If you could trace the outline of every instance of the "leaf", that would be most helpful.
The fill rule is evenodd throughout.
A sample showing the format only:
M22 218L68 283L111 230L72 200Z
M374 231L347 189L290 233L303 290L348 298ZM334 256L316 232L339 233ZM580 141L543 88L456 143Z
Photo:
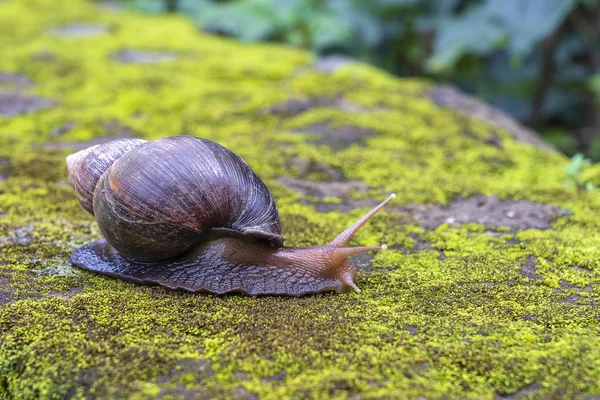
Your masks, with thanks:
M273 0L246 0L222 4L218 4L207 7L199 11L196 17L198 22L204 26L209 26L217 28L246 41L255 41L267 39L274 34L278 27L278 21L277 14L273 6Z
M595 190L595 186L593 182L589 181L588 180L585 184L585 189L590 192Z
M452 67L464 53L486 54L495 49L497 45L506 35L506 31L492 19L493 15L488 8L487 3L471 8L461 16L442 19L438 23L433 55L428 61L428 70L437 71Z
M145 12L157 14L167 11L165 9L164 0L128 0L131 7L139 9Z
M309 21L309 25L311 33L313 49L318 52L325 50L329 47L340 46L344 46L351 37L351 30L340 20L333 16L322 15L314 18Z
M464 54L471 53L482 55L486 55L506 45L512 56L524 57L534 50L535 46L560 25L564 19L577 4L577 0L486 0L480 4L471 7L460 16L452 16L442 19L438 23L433 55L428 62L428 68L432 71L438 71L452 67Z
M600 72L597 72L597 73L591 76L588 83L590 88L595 94L597 98L598 105L600 108Z
M510 38L509 43L509 48L514 54L524 55L532 51L534 46L539 43L559 26L565 18L577 4L577 0L529 0L525 1L513 0L488 0L490 10L494 12L499 22L509 34Z

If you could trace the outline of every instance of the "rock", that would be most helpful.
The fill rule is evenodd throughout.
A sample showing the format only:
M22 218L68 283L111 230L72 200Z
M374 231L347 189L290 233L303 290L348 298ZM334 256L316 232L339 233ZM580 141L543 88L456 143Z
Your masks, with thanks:
M22 74L0 71L0 86L24 87L31 86L33 83L28 77Z
M320 58L313 66L314 70L325 73L331 73L336 71L346 66L353 61L353 59L344 55L338 55L331 55Z
M431 97L435 103L441 106L450 108L461 114L478 118L491 122L501 128L508 130L513 136L517 140L524 143L528 143L539 147L551 149L553 147L546 142L534 131L520 124L503 111L485 104L473 97L465 94L450 85L441 85L435 87L427 92L427 95ZM495 133L491 133L489 141L496 142Z
M521 270L521 274L525 277L532 279L539 280L543 278L537 273L536 262L536 257L532 256L531 256L529 257L528 257L525 263L522 267Z
M538 383L534 383L519 390L512 394L508 395L496 395L494 400L514 400L522 398L538 391L542 387Z
M11 179L0 180L0 398L191 398L483 398L583 398L599 392L600 204L597 192L579 192L563 185L568 159L554 150L519 141L537 142L501 118L478 119L464 116L470 105L422 80L400 78L357 62L317 61L305 51L275 44L250 44L208 35L180 16L164 17L104 9L95 2L80 0L13 0L0 3L1 65L12 68L0 96L0 174ZM323 245L359 218L361 213L395 191L397 198L371 220L352 240L351 246L388 244L388 251L354 256L360 293L327 293L297 298L202 295L136 284L75 269L69 261L73 250L102 236L92 217L83 210L68 183L65 158L72 150L124 136L151 139L185 133L213 139L239 154L265 182L276 199L287 246ZM111 31L88 38L48 38L50 28L82 23L109 26ZM35 85L27 86L23 77L34 78ZM424 95L434 89L435 100Z
M284 118L293 117L303 113L314 108L322 107L335 108L347 111L361 112L366 110L366 108L347 100L342 97L333 98L329 97L318 97L314 98L293 98L266 108L264 110L265 113L275 115Z
M363 192L367 190L367 186L363 183L358 181L338 182L320 182L300 179L289 177L280 177L278 181L288 187L303 195L315 197L322 199L332 197L343 198L354 192Z
M9 160L5 158L0 158L0 181L1 181L8 178L8 176L10 164Z
M300 114L314 107L316 103L312 99L302 98L293 98L295 99L290 99L282 103L279 103L265 109L264 112L268 114L272 114L276 115L280 117L292 117Z
M12 117L56 106L58 104L56 101L20 92L16 92L0 91L0 115L8 117Z
M337 150L341 150L355 143L361 143L363 139L371 136L375 133L371 130L351 125L346 125L338 127L334 126L327 122L321 122L297 130L298 132L319 135L319 139L311 140L316 144L322 144L327 145Z
M105 34L107 31L107 27L103 25L99 24L73 23L68 25L57 27L51 30L51 34L54 36L66 38L80 38L96 36Z
M306 179L315 174L321 176L326 182L343 182L347 181L342 171L338 168L313 160L307 160L300 157L292 157L286 164L286 169L295 169L301 178Z
M126 49L117 52L112 55L112 59L123 63L146 64L158 64L174 60L176 58L174 53L170 52L162 52L142 50L130 49Z
M412 213L415 219L421 222L428 228L434 228L445 223L453 225L472 223L480 224L489 227L507 227L513 229L550 229L554 217L572 215L571 211L551 205L522 200L503 200L495 196L476 195L465 199L459 199L452 202L447 206L440 206L434 205L409 207L403 208Z
M114 140L139 136L139 134L135 132L129 127L113 121L113 122L103 125L103 128L105 136L100 136L94 139L80 142L47 142L41 146L46 149L71 149L77 151L96 145L103 144ZM51 130L51 136L59 136L66 133L77 124L71 122L65 124L56 130Z

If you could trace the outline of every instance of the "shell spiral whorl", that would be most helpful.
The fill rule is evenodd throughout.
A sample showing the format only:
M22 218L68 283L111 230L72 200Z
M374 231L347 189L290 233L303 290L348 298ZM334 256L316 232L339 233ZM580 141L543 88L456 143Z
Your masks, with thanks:
M78 198L82 206L90 213L94 216L93 205L93 199L94 191L99 180L103 173L118 159L124 154L139 145L147 141L139 139L118 139L102 145L97 145L90 147L68 156L66 160L69 173Z

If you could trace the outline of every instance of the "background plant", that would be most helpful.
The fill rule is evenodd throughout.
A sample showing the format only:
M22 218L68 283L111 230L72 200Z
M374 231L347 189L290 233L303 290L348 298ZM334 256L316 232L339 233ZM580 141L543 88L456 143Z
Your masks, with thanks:
M593 182L586 177L585 173L592 165L591 161L585 158L581 153L576 153L571 159L570 163L565 168L565 172L567 175L565 182L566 187L573 187L581 191L585 190L590 191L596 190Z
M151 12L181 12L192 18L205 30L249 41L273 41L289 43L309 49L320 55L341 53L367 61L402 76L426 76L453 83L508 112L519 120L543 132L546 138L569 155L581 152L595 161L600 160L600 0L285 0L122 0L127 6Z

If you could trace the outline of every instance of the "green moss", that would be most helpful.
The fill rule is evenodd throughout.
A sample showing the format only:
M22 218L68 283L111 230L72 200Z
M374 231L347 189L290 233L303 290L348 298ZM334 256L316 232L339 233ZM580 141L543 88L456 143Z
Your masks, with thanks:
M114 12L77 0L13 0L0 3L0 70L23 73L36 83L26 91L58 101L59 106L12 118L0 117L0 158L9 162L1 171L9 177L0 182L0 281L12 297L0 307L0 395L7 398L185 398L243 398L253 394L262 399L299 398L454 398L493 398L533 387L530 397L542 398L600 394L600 313L597 306L600 277L600 195L596 192L579 193L564 186L566 158L554 152L518 143L497 127L438 108L423 94L430 82L396 78L357 62L328 75L311 70L312 57L301 51L270 45L246 45L203 34L177 16L156 18L125 12ZM289 298L197 295L135 285L73 269L69 262L70 249L101 236L91 217L82 210L69 186L63 158L72 151L68 144L127 132L148 139L185 133L216 140L240 154L264 178L277 200L288 245L323 244L366 211L318 213L309 205L297 203L302 197L276 181L279 176L299 174L286 162L295 157L339 169L348 179L364 181L370 189L352 197L382 199L385 192L397 192L396 204L449 202L455 197L481 193L554 204L573 211L573 216L556 219L553 230L490 231L475 224L424 230L403 211L385 210L356 236L356 244L373 245L385 242L394 250L377 253L371 263L377 272L358 274L362 294L325 294L295 299ZM340 151L311 143L315 136L297 131L323 121L334 127L352 125L373 131L373 135ZM363 109L359 113L326 105L283 119L265 110L292 98L342 98ZM176 59L151 65L121 63L111 56L123 49L170 52ZM64 39L48 34L54 27L76 22L106 25L105 35ZM537 280L521 273L528 259L535 259ZM486 140L492 131L500 137L500 146ZM326 178L317 172L307 178Z

